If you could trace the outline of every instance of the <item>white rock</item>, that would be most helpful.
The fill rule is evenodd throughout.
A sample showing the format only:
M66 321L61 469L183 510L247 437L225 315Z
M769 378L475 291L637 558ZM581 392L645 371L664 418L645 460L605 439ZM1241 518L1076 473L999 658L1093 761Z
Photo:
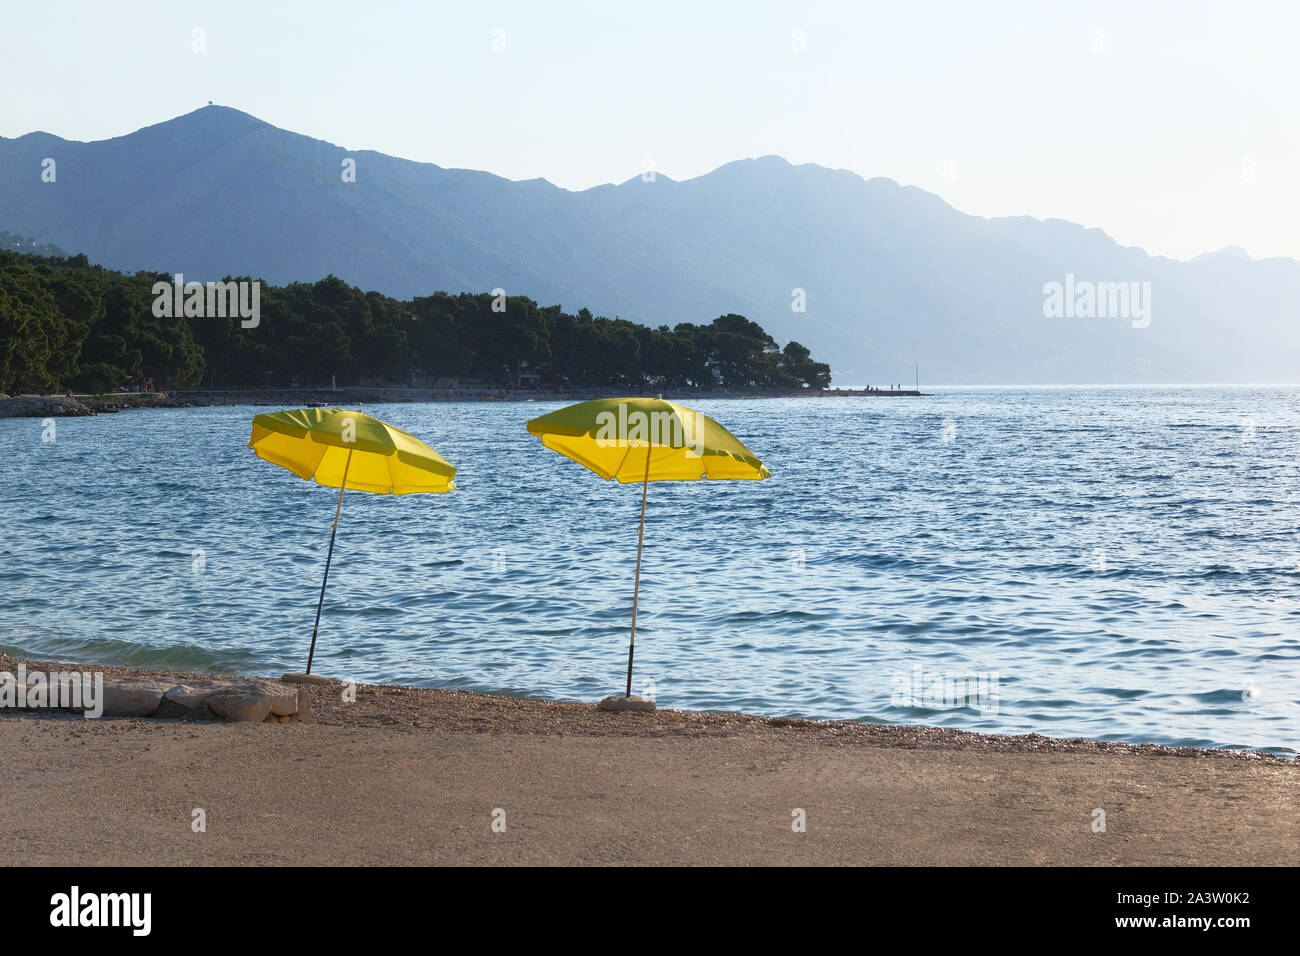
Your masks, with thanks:
M598 705L598 709L606 711L627 711L646 712L656 710L656 703L650 699L635 695L627 696L621 694L604 698Z
M232 690L222 690L207 699L206 704L215 714L228 720L252 722L263 722L270 715L272 703L270 698L255 692Z
M175 684L163 695L166 701L188 710L200 709L206 700L226 686L224 682L210 680L197 682Z
M332 687L334 681L330 678L319 675L311 675L300 673L287 673L281 676L281 681L288 683L301 684L310 684L325 687Z
M116 677L104 681L103 696L103 716L114 717L141 717L153 715L158 709L166 692L175 685L171 682L150 678Z

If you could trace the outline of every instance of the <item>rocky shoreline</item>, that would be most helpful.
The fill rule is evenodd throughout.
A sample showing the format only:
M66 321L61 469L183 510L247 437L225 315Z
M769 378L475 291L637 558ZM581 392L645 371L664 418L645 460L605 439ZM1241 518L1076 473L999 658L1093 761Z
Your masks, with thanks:
M350 387L334 390L297 388L242 390L175 390L170 392L43 395L0 395L0 418L25 417L33 418L90 416L130 410L228 406L300 407L317 404L329 407L361 405L371 403L409 403L491 401L534 402L575 402L598 398L619 397L627 392L617 389L588 389L559 392L534 389L460 389ZM921 397L924 393L913 390L872 390L830 389L816 392L764 391L663 392L665 399L687 402L703 399L813 398L818 397Z
M22 660L14 667L8 666L6 657L0 657L0 711L40 715L57 711L89 718L164 718L279 723L310 722L310 691L304 686L290 682L250 678L175 679L169 675L120 673L106 674L104 669L55 665L29 668Z
M101 395L38 395L0 396L0 418L83 417L134 409L191 407L208 404L179 398L163 393L118 393Z

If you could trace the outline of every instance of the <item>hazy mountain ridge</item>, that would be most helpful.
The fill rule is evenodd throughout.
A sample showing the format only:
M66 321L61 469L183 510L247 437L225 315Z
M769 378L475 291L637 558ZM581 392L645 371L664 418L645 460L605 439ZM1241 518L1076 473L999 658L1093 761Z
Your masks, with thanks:
M246 273L279 283L331 274L397 296L503 288L509 293L654 325L704 321L726 312L744 313L782 340L794 337L831 362L840 383L907 381L917 359L925 381L963 383L1291 381L1300 369L1300 263L1289 259L1254 260L1226 249L1182 263L1119 245L1102 231L1059 220L1016 217L986 219L961 213L933 194L887 180L769 157L736 161L695 179L676 181L661 175L571 193L540 179L513 182L486 172L452 169L342 147L282 130L233 109L209 107L116 139L82 144L39 133L0 141L0 226L123 270L168 268L199 279ZM1046 318L1043 284L1064 281L1068 272L1083 282L1151 282L1151 325L1138 329L1126 318ZM350 156L357 161L357 182L343 183L341 161ZM57 161L57 183L41 182L41 159ZM807 312L790 310L794 289L806 290Z

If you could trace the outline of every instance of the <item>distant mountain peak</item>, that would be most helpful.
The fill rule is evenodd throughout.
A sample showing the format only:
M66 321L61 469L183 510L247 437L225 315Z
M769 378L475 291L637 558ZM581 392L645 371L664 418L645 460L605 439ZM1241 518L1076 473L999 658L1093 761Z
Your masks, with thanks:
M1227 257L1254 261L1254 258L1242 247L1235 245L1228 245L1218 250L1193 257L1192 261L1202 260L1219 257Z
M195 127L220 128L240 127L247 128L275 128L264 120L232 107L209 104L168 120L143 128L149 129Z
M676 180L657 170L647 170L617 184L604 184L600 186L590 187L594 189L602 189L614 187L634 187L639 183L650 184L663 183L676 184ZM575 190L581 192L586 190Z

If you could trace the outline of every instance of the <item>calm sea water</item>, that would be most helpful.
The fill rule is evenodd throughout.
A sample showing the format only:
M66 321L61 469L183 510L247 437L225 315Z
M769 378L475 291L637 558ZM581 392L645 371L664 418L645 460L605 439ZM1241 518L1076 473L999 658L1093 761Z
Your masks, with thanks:
M1292 388L952 390L921 399L698 401L697 407L725 423L774 473L767 482L661 483L650 486L634 691L652 690L662 706L1214 746L1248 746L1287 754L1300 747L1300 395ZM58 421L50 443L39 420L0 420L0 645L31 657L269 674L304 666L336 494L262 461L245 448L254 408L137 412ZM640 486L607 483L527 436L523 424L555 403L372 405L364 409L420 436L461 469L455 494L394 497L347 494L314 670L339 677L592 701L623 690Z

